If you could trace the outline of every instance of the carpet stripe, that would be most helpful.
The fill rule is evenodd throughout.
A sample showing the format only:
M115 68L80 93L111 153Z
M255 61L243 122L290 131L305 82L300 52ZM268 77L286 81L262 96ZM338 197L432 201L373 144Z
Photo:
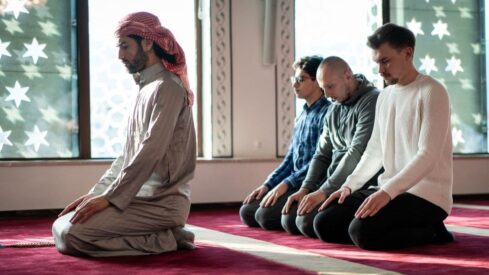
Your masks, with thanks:
M482 205L478 205L462 204L453 204L453 207L459 208L472 209L485 210L489 210L489 206Z
M285 246L279 245L251 238L239 236L188 224L186 226L195 233L197 241L201 242L210 243L225 247L233 250L250 254L267 259L272 261L321 274L401 274L398 273L357 263L347 261L328 257L318 254L302 250L295 249Z
M469 234L486 237L489 237L489 229L484 229L472 227L459 226L447 224L448 225L446 225L449 230L452 231L460 233Z

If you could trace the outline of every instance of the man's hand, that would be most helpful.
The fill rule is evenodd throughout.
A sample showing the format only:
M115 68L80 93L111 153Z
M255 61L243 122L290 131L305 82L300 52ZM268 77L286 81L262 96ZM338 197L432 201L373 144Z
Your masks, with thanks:
M327 195L322 190L318 190L316 191L304 196L300 203L298 207L298 215L304 215L308 214L317 206L327 198Z
M243 203L246 204L248 204L255 200L260 200L263 196L264 194L268 192L269 188L264 185L261 185L261 186L252 191L245 199Z
M365 199L361 205L357 210L355 214L355 217L359 219L361 218L362 219L370 216L371 217L375 215L381 209L391 201L391 197L384 191L380 189Z
M69 221L73 224L78 223L83 223L95 214L103 210L109 206L109 201L102 195L89 198L81 202L76 209L75 213Z
M59 217L60 217L73 210L80 204L84 201L89 199L95 195L89 194L85 194L74 201L64 208L62 211L58 216Z
M341 204L343 203L346 197L350 195L351 191L348 187L342 187L330 195L326 201L322 204L318 210L318 211L322 211L323 210L332 202L337 199L338 199L338 203Z
M282 210L282 214L288 214L290 209L290 208L294 202L300 202L307 193L309 193L309 190L305 188L300 188L299 191L295 192L295 193L288 197L287 201Z
M266 195L260 204L261 207L266 208L272 206L274 206L277 201L282 195L286 193L288 189L288 185L284 182L282 182L274 188L268 193Z

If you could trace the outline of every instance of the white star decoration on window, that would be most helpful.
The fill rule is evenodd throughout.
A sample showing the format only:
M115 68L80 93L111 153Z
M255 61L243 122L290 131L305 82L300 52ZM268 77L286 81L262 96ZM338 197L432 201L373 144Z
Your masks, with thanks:
M26 94L29 89L29 87L22 87L17 80L14 85L14 87L6 87L10 94L5 100L6 101L11 101L11 100L15 101L15 104L17 108L19 107L22 101L25 101L30 102L30 100L26 95Z
M41 108L40 111L41 112L44 119L46 121L49 123L57 122L61 122L62 121L59 117L58 112L53 108L49 106L50 107L45 108Z
M471 47L472 47L474 55L475 54L480 54L481 52L481 50L480 43L471 43Z
M440 40L442 39L444 35L450 36L450 34L447 29L448 25L440 20L439 20L435 23L433 23L434 28L431 34L432 35L438 35L438 36Z
M409 29L413 32L416 37L419 34L424 35L424 33L421 27L422 27L422 23L415 20L417 19L413 18L412 17L411 21L406 24L408 28Z
M70 80L72 75L71 72L71 67L67 65L61 66L56 65L56 67L60 74L60 77L64 79L65 80Z
M463 7L459 7L460 15L461 18L473 18L471 14L470 15L470 10L467 8Z
M40 131L37 125L35 125L33 131L25 131L25 132L28 137L28 139L24 145L29 146L29 145L33 145L36 152L39 150L40 145L44 145L49 146L49 144L46 140L45 138L47 134L47 131Z
M6 30L11 34L15 34L16 32L23 33L23 30L20 28L19 23L19 22L13 19L8 20L4 19L2 19L2 21L6 26Z
M435 64L435 59L430 57L431 56L427 54L424 58L420 59L421 63L420 70L424 70L427 74L430 74L431 71L438 71L438 69Z
M465 79L460 79L459 82L461 83L462 89L467 90L474 90L475 88L472 84L470 79L464 78Z
M447 43L447 46L449 50L450 55L451 54L460 54L460 52L458 48L458 45L455 43Z
M47 57L43 51L43 50L46 46L46 44L39 44L36 38L33 38L32 43L30 44L23 43L27 49L27 51L28 52L24 53L23 57L32 57L35 65L40 57L47 58Z
M57 27L54 23L50 21L45 21L47 22L39 22L40 27L41 25L42 31L46 36L50 36L54 35L59 36L61 35L57 29Z
M446 17L446 13L445 15L443 6L433 6L433 8L435 11L435 16L438 17Z
M0 40L0 60L3 55L6 56L10 56L12 55L8 52L7 47L9 46L10 42L8 41L4 42L3 43L1 39Z
M454 147L458 145L459 143L461 144L465 143L464 137L463 136L463 132L460 130L454 127L452 129L452 139L453 145Z
M8 0L7 2L7 6L4 11L4 13L13 13L15 18L16 19L17 19L20 13L26 13L28 14L29 12L25 7L26 0Z
M30 79L38 78L42 78L42 76L39 72L39 67L31 64L29 65L21 65L22 69L26 72L24 74Z
M5 113L6 113L7 117L8 120L14 124L18 121L23 122L25 121L21 114L20 113L19 109L12 107L8 107L6 108L2 108Z
M447 62L447 66L445 69L445 71L451 71L452 75L456 75L457 72L462 72L464 71L461 65L461 60L452 56L451 58L446 60Z
M2 151L3 146L6 145L12 146L12 144L9 140L8 137L10 136L11 132L12 131L3 131L3 130L0 126L0 151Z
M474 121L474 122L476 125L480 125L482 122L482 116L479 112L478 114L472 114Z

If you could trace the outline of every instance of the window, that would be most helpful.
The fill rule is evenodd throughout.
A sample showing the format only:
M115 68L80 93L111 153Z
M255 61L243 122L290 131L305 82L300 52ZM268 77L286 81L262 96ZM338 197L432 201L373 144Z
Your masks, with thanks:
M77 69L76 48L76 30L72 23L74 19L73 1L29 1L12 0L8 1L0 1L0 159L37 158L70 158L79 156L78 141Z
M197 75L196 70L197 46L194 0L184 0L176 2L171 0L107 0L101 1L85 0L0 0L0 159L93 158L113 158L121 152L125 137L124 132L128 113L133 104L138 88L119 60L114 33L118 21L129 12L147 10L159 17L163 25L171 30L185 51L191 87L197 93ZM83 38L81 30L87 30L88 39ZM83 68L89 59L90 68ZM80 11L82 16L75 18Z
M333 55L341 57L347 61L351 67L354 73L362 73L371 81L375 83L378 87L382 87L382 81L376 71L376 65L372 60L370 51L366 44L367 38L382 22L381 1L377 1L338 0L334 1L312 0L303 0L299 1L295 1L295 53L296 59L308 55L319 55L325 57ZM300 99L296 101L296 114L299 115L305 102L304 100Z
M486 17L485 13L484 1L390 1L390 21L409 28L415 33L417 39L414 60L416 66L420 72L434 77L445 85L450 96L452 107L452 137L454 148L454 153L470 154L479 153L488 153L487 120L488 116L487 101L487 61L486 56L487 51L484 47L486 39L484 21Z
M138 89L131 76L117 57L118 50L116 46L117 42L114 33L119 20L129 13L137 11L148 11L158 16L163 26L171 30L185 52L189 74L190 85L193 85L192 90L196 93L196 34L194 8L194 0L178 1L178 5L174 0L140 0L136 1L126 0L89 0L90 66L91 146L92 157L99 158L116 157L122 150L125 139L125 131L127 116L131 109Z

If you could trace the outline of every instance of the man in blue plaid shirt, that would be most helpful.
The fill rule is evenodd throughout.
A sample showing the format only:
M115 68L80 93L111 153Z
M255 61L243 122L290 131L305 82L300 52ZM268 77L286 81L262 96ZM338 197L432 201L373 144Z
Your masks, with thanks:
M297 97L306 100L302 112L295 122L294 132L291 144L283 161L279 167L272 172L264 183L249 194L245 199L240 211L240 216L244 224L253 227L261 227L268 230L281 230L281 211L286 202L289 195L294 193L298 190L306 176L310 161L316 149L317 142L324 126L323 120L330 103L325 97L323 92L316 81L316 72L318 67L322 60L320 56L308 56L302 58L293 64L295 75L290 78Z

